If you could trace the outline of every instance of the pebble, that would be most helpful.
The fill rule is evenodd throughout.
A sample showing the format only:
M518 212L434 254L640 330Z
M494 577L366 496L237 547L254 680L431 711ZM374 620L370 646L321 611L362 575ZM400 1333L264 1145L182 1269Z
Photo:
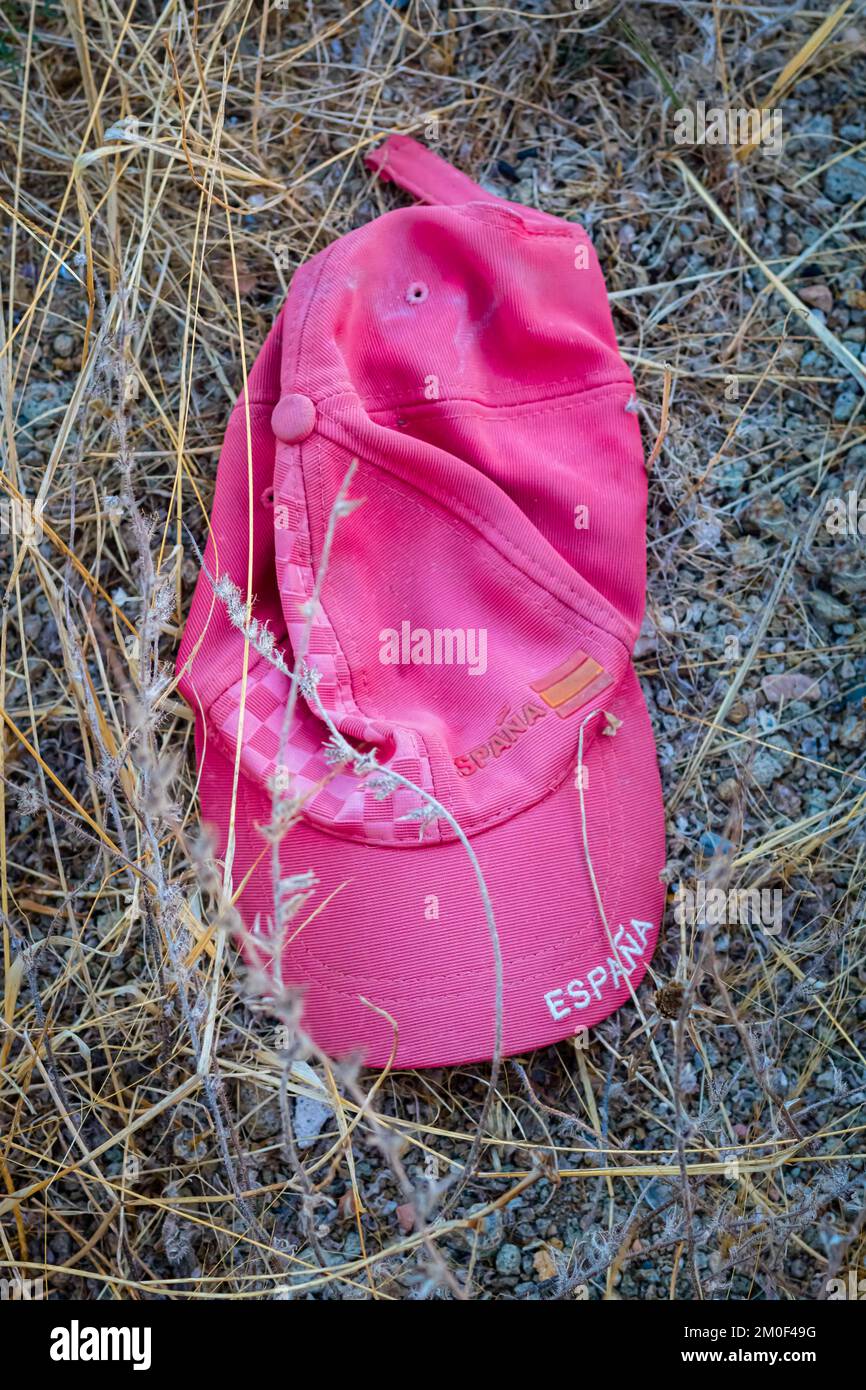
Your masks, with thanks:
M750 535L732 541L730 546L732 559L737 568L750 568L763 565L766 561L767 553L766 546L758 537Z
M838 741L844 747L852 749L861 749L866 743L866 719L853 714L846 717L839 732Z
M501 1213L498 1209L485 1216L478 1227L471 1227L461 1230L458 1235L463 1244L470 1250L475 1249L478 1256L483 1257L493 1254L504 1241L504 1225ZM484 1209L484 1204L474 1204L465 1215L471 1217Z
M350 1232L343 1244L343 1254L348 1259L355 1259L361 1256L361 1244L360 1237L357 1230Z
M862 398L862 393L852 388L846 388L837 396L833 410L833 420L842 423L850 419Z
M754 778L758 785L767 788L778 778L783 775L784 768L781 762L766 749L760 749L754 759L751 769Z
M825 591L817 588L806 593L806 601L818 615L830 622L844 622L850 620L850 608Z
M866 511L858 523L858 536L852 544L840 549L827 567L834 586L848 594L855 595L866 591L866 565L863 554L862 540L866 535Z
M496 1268L499 1273L505 1275L515 1275L521 1272L522 1260L522 1252L518 1246L506 1242L500 1249L496 1257Z
M314 1144L324 1126L333 1115L332 1106L299 1094L295 1101L294 1112L294 1122L297 1147L303 1151Z
M701 835L698 843L703 854L708 857L712 857L716 855L728 855L733 852L735 847L731 841L713 832L706 830Z
M743 519L765 533L775 537L791 540L796 528L796 518L789 507L780 496L759 496L747 505L743 512Z
M72 335L66 332L60 332L54 338L52 344L53 351L57 357L63 358L67 358L71 356L75 349L75 340Z
M816 700L820 698L820 684L814 677L802 672L791 671L767 674L761 681L761 688L767 699L776 702L790 702L798 700Z
M866 197L866 163L852 156L847 156L834 164L826 171L824 179L824 192L835 204Z
M805 352L800 360L800 370L809 373L823 374L830 368L831 364L830 359L816 350L809 350Z
M772 797L773 803L778 811L790 820L794 820L801 814L802 806L801 798L797 794L787 783L778 783L774 788Z

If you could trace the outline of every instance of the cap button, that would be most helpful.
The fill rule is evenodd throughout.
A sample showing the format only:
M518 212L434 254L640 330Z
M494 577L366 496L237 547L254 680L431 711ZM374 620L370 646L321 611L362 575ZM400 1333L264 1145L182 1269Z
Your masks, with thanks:
M277 438L286 443L299 443L310 435L315 425L316 411L313 401L303 394L291 394L282 398L275 407L271 417L271 427Z

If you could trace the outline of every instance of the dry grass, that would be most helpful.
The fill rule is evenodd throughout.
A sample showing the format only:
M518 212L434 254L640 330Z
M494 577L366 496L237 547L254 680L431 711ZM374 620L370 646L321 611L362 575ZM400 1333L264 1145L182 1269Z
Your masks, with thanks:
M833 1275L863 1263L862 1137L864 981L863 538L831 538L821 524L826 498L860 485L863 395L844 419L837 393L862 390L862 207L821 198L827 168L857 142L833 131L858 119L866 65L863 22L849 6L712 4L446 7L431 2L273 5L65 3L0 5L2 80L3 493L44 505L42 541L29 543L14 507L4 512L0 769L7 797L0 827L4 1002L0 1065L0 1276L46 1277L51 1294L92 1298L409 1297L820 1298ZM628 1007L594 1031L585 1048L565 1045L504 1065L491 1093L485 1067L379 1076L298 1060L293 1033L243 986L218 873L197 830L190 713L172 686L170 666L194 580L227 415L299 261L400 198L365 175L359 155L392 128L419 134L490 187L588 224L600 253L652 448L649 615L639 663L658 737L670 819L670 879L782 891L785 923L778 937L746 924L703 933L668 917L642 1000L647 1026ZM786 154L675 147L669 114L676 101L755 105L769 98L785 110ZM298 1098L324 1094L333 1107L316 1144L300 1145ZM821 683L812 704L769 697L765 679L794 671ZM836 121L827 138L810 125L822 112ZM715 853L704 832L724 835L734 849ZM761 755L783 761L779 776L759 771Z

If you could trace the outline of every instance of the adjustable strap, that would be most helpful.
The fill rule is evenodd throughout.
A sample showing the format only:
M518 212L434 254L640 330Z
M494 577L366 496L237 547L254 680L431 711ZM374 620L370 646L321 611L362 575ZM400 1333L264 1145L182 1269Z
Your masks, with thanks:
M365 165L376 173L383 181L393 182L422 201L431 204L454 205L480 201L500 202L497 196L486 191L442 158L410 137L392 134L384 143L364 157Z

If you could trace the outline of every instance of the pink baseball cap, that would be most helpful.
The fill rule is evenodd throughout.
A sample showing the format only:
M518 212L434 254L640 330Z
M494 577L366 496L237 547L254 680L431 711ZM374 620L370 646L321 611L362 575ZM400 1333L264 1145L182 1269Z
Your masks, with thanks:
M428 203L392 211L343 236L300 268L229 421L218 470L209 542L178 658L179 687L195 711L201 815L216 826L244 921L263 948L276 933L275 896L313 890L279 937L283 982L303 988L305 1029L334 1056L358 1050L368 1065L432 1066L491 1058L499 1017L503 1051L510 1055L576 1035L633 998L654 950L663 906L664 816L652 730L630 657L644 610L646 477L630 372L618 352L602 274L584 229L488 193L414 140L394 135L366 159L369 167ZM214 589L227 576L291 668L300 654L314 673L301 683L289 722L291 676L244 636ZM302 809L271 862L274 797L294 799ZM351 461L357 461L349 495L364 502L328 526ZM496 937L501 955L501 1009L497 1010ZM346 755L346 746L369 758L360 769Z

